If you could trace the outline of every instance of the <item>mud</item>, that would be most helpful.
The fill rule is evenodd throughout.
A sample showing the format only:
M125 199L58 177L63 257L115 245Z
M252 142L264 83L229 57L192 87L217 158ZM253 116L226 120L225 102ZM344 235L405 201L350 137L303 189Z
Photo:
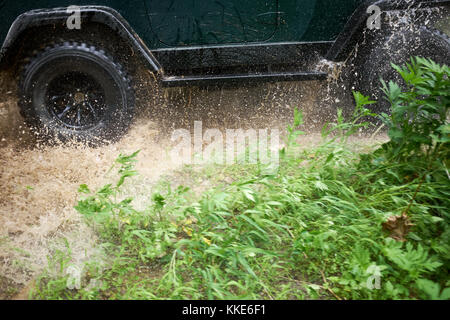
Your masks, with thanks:
M235 88L205 88L159 89L154 87L151 76L140 76L137 118L130 130L119 142L97 148L90 148L82 145L46 146L37 141L20 114L17 103L15 82L5 74L0 74L0 273L2 280L1 298L10 298L13 293L25 288L27 283L47 265L47 257L59 250L66 250L63 239L67 239L71 249L74 263L80 263L96 253L95 236L81 221L79 216L73 208L78 197L77 188L84 183L95 189L107 181L113 175L109 170L116 157L121 153L130 153L141 149L138 159L139 183L133 183L131 193L136 196L137 206L146 206L149 188L163 175L171 172L180 166L169 161L167 155L174 142L170 141L173 130L183 128L193 131L194 121L202 121L204 130L209 128L226 129L249 128L262 129L267 128L284 130L292 119L293 109L297 107L304 112L307 128L312 130L327 117L327 113L317 109L317 94L324 84L319 82L262 84ZM313 115L320 111L325 118L319 120ZM335 112L329 111L329 117Z
M111 165L120 153L129 153L139 150L137 169L141 175L127 187L135 199L134 204L138 207L145 207L148 203L150 189L159 178L178 169L179 165L169 159L168 154L174 145L170 135L176 129L187 129L193 132L194 121L202 121L203 130L215 128L223 132L227 129L279 129L282 133L292 120L293 111L296 107L304 113L305 125L301 128L310 134L300 142L310 146L321 140L317 130L326 122L334 120L337 106L351 111L353 101L340 98L349 90L341 85L340 72L341 66L325 62L320 66L333 74L329 82L293 82L256 84L236 87L180 88L165 89L157 88L151 75L142 70L136 82L138 94L136 119L129 131L119 142L96 148L73 144L61 146L49 146L41 144L26 125L18 109L15 82L5 74L0 74L0 274L3 280L0 298L10 298L13 292L20 292L19 297L26 297L27 284L47 266L47 258L59 250L66 251L66 241L71 249L74 264L81 264L93 256L102 254L96 249L96 235L82 223L79 215L73 208L78 197L77 189L81 183L95 189L111 179ZM176 177L172 180L176 183L183 177ZM209 184L205 181L200 185L206 188Z
M83 183L95 188L110 180L112 174L109 170L116 157L121 153L129 153L140 150L137 167L140 175L132 185L127 185L128 191L135 196L135 205L143 207L147 205L149 191L159 178L170 174L180 166L168 160L168 152L174 146L170 136L173 130L182 128L193 131L194 121L203 121L203 129L216 128L220 130L242 128L262 129L267 128L284 130L291 121L294 107L302 110L305 117L305 124L302 129L310 133L300 141L306 145L313 145L321 139L317 132L323 123L334 120L337 106L351 112L353 102L346 93L355 88L348 80L351 70L342 71L345 67L350 68L360 52L369 47L372 34L364 34L364 39L343 64L335 64L324 60L313 66L330 74L328 82L279 83L250 85L237 87L187 88L160 89L155 86L153 77L142 69L136 83L138 92L136 120L127 134L119 142L97 148L90 148L76 144L50 147L39 143L23 121L17 105L15 81L5 74L0 74L0 299L26 298L30 281L47 266L47 257L52 255L58 250L65 250L65 238L71 249L74 264L80 264L86 259L100 254L96 247L96 237L92 230L84 225L74 208L78 196L77 189ZM399 28L407 30L422 18L414 14L404 15L395 12L385 17L385 23L395 27L391 34L399 32ZM375 138L357 138L351 143L365 145L384 141L385 136ZM187 179L182 174L172 180L176 183ZM343 83L350 83L347 87Z
M130 153L140 149L137 166L140 176L126 187L135 199L134 203L138 208L148 205L148 195L153 185L163 176L171 175L180 166L169 159L168 153L175 146L170 136L175 129L187 129L193 132L194 121L202 121L203 130L215 128L223 132L227 129L279 129L282 133L291 122L294 108L300 109L304 113L305 125L301 128L309 133L299 141L306 145L313 145L321 140L318 131L325 122L334 121L337 107L343 108L348 114L354 108L350 93L353 88L350 80L352 73L351 66L359 51L357 47L346 62L337 64L322 60L314 67L330 73L329 82L299 82L265 83L232 87L186 88L161 89L155 86L154 78L145 70L141 70L135 80L138 93L136 119L129 131L119 142L95 148L74 144L62 146L43 146L28 128L21 117L17 104L15 81L4 74L0 75L0 298L9 298L21 291L19 297L26 297L27 283L47 265L47 257L52 255L58 250L66 250L65 238L72 252L73 263L80 264L90 257L101 254L97 251L95 234L81 222L80 217L73 208L78 198L77 190L80 184L87 184L93 189L112 180L111 165L120 153ZM357 138L353 143L363 146L386 139L382 136L376 138ZM172 179L175 184L187 179L180 174ZM200 189L209 187L208 181L199 182Z

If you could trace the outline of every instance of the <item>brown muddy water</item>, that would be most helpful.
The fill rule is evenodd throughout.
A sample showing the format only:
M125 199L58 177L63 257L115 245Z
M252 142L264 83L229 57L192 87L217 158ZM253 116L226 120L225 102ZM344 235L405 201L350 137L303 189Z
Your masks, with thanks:
M332 107L325 107L324 98L318 94L327 90L327 83L312 82L263 84L237 88L221 88L209 89L191 88L159 90L157 94L152 89L152 78L141 80L136 120L129 131L119 142L97 148L91 148L79 145L51 146L39 145L24 122L18 110L14 81L3 74L0 78L0 299L27 298L28 283L47 266L47 257L55 253L57 249L65 250L63 239L67 239L71 249L74 264L80 264L99 253L96 248L96 235L81 220L79 214L73 209L78 197L77 190L80 184L86 184L93 189L112 179L111 165L120 153L129 153L139 150L137 169L140 174L138 180L128 185L129 191L135 198L135 206L145 206L148 202L149 189L164 175L173 174L180 167L168 159L168 152L173 146L171 135L174 129L184 128L193 131L194 121L203 121L203 129L214 128L221 130L243 128L284 130L292 119L293 110L296 106L305 113L306 129L311 132L302 142L309 145L321 139L313 132L321 123L333 119L335 111Z
M320 141L318 130L322 124L335 118L336 106L352 111L351 100L340 101L340 92L349 92L350 88L341 87L341 66L323 61L315 65L330 73L329 82L294 82L263 84L233 88L191 88L158 90L153 88L153 78L143 70L140 78L136 120L128 132L119 142L97 148L91 148L79 145L51 146L39 145L19 114L17 102L15 81L0 73L0 299L26 299L32 281L47 265L47 257L52 255L59 249L65 251L64 238L71 248L73 264L80 265L86 260L101 255L96 246L96 237L93 231L83 223L78 213L73 209L78 197L77 190L80 184L86 184L93 189L112 180L111 165L120 153L129 153L139 150L137 169L141 175L126 186L135 199L134 204L139 207L146 207L150 190L162 176L172 176L175 182L179 165L170 161L168 154L175 144L171 140L171 134L176 129L187 129L192 132L195 121L202 121L203 130L215 128L223 132L227 129L278 129L282 132L292 120L293 109L298 108L304 112L306 134L299 142L304 145L313 145ZM393 26L407 28L414 25L415 15L407 16L394 13ZM387 139L383 134L374 138L357 137L352 143L364 146L376 144ZM358 56L358 45L352 54Z

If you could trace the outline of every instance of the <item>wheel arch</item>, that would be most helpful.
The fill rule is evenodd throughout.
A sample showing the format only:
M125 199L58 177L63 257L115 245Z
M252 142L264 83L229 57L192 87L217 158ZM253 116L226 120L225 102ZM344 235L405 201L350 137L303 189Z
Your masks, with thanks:
M80 11L82 24L89 23L98 24L106 27L112 30L118 37L129 45L133 52L138 54L141 59L146 63L148 68L157 75L162 73L162 67L145 44L124 18L115 10L111 8L102 6L81 6ZM13 23L8 33L0 50L0 67L6 68L14 59L21 41L26 33L33 28L50 27L64 29L69 15L65 7L57 8L33 10L24 13L17 17Z
M366 25L367 20L371 14L366 12L370 5L378 5L382 12L397 10L409 10L417 8L430 8L450 5L450 0L412 0L408 1L400 0L364 0L360 6L355 11L347 22L344 28L333 45L326 54L326 59L333 61L343 61L351 51L361 36Z

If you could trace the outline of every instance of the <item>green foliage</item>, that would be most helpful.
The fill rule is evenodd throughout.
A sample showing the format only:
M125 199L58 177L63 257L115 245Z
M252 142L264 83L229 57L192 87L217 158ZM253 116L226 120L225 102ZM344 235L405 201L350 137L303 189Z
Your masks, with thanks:
M440 285L429 280L424 279L421 279L417 280L417 287L423 292L426 299L437 300L449 300L450 298L450 288L447 288L441 291Z
M388 117L384 116L389 129L389 133L392 156L399 158L409 158L415 156L429 155L437 152L444 144L449 142L448 130L450 126L446 122L450 105L450 68L445 65L441 66L424 58L417 57L411 59L411 63L407 63L404 67L393 65L393 68L399 72L406 84L407 90L402 91L399 85L390 81L389 85L382 81L383 90L392 106L392 115Z
M446 65L441 66L432 61L424 58L416 57L403 67L392 65L400 74L405 82L406 90L402 91L398 84L391 82L387 84L382 80L383 90L392 106L392 116L383 115L383 119L388 127L390 140L383 148L384 157L390 162L394 161L402 163L409 162L415 164L408 169L417 173L418 166L425 170L429 175L428 179L435 179L448 181L448 167L450 156L450 126L448 122L450 103L450 68Z
M65 272L71 260L71 251L68 243L66 239L65 240L66 251L56 250L52 258L48 258L48 269L36 279L37 286L30 291L30 296L45 296L47 299L52 300L69 299L72 297L72 293L67 289L68 276Z
M348 138L360 130L369 127L371 123L365 119L369 117L373 117L377 114L372 113L369 109L368 110L365 106L376 103L376 101L372 101L369 97L363 95L359 92L352 92L355 100L356 106L352 114L350 122L346 122L343 113L342 108L337 110L337 124L327 124L323 127L322 132L322 137L324 138L328 137L331 133L337 133L337 136L333 139L339 138L341 142L345 143Z
M294 113L293 126L289 125L287 128L287 136L286 145L280 152L281 157L283 158L287 156L288 152L292 150L293 148L297 146L297 142L296 141L298 137L305 134L305 132L300 130L298 130L298 127L304 124L303 115L297 108L294 109Z
M228 172L235 182L227 186L210 189L192 202L187 195L190 189L183 187L154 193L151 197L152 203L145 211L134 210L132 198L121 199L120 191L126 178L136 174L134 167L136 154L119 157L119 181L93 192L85 185L80 186L81 199L76 208L99 233L103 247L111 260L106 269L91 267L90 277L102 280L103 287L95 289L68 290L62 285L64 278L45 275L40 281L35 298L182 299L448 299L450 290L448 281L450 184L445 171L445 163L448 159L448 123L443 113L448 111L448 68L439 66L428 60L416 59L405 68L397 68L410 87L403 93L393 82L384 88L393 106L392 116L384 115L392 140L371 154L359 155L345 143L350 135L370 124L361 120L372 114L365 106L374 102L367 97L355 92L356 105L352 120L346 123L339 111L337 124L324 127L324 142L318 147L300 152L294 150L296 139L303 133L297 129L302 123L301 112L295 111L293 126L288 128L288 138L277 174L264 175L260 164L248 167L244 172L231 166ZM393 240L382 227L387 218L406 212L415 226L406 236L406 243Z
M408 273L407 276L414 280L426 273L432 272L439 268L443 264L428 256L428 251L422 247L420 243L417 245L417 249L414 248L411 242L406 243L406 248L403 249L403 243L395 241L390 238L387 244L382 250L385 256L397 266Z

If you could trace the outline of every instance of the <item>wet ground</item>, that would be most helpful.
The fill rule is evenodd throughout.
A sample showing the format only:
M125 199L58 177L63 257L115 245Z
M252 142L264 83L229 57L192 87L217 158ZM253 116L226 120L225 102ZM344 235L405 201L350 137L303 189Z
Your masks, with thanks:
M133 185L136 201L163 175L169 174L180 167L169 159L168 153L173 146L171 135L174 129L184 128L193 131L194 121L203 121L203 129L216 128L223 132L227 129L247 128L284 130L292 120L293 109L297 107L303 111L306 123L304 128L311 133L302 140L306 144L313 144L320 140L320 135L315 133L322 123L333 119L335 111L325 99L333 99L327 92L327 83L316 82L263 84L232 88L193 88L153 90L151 77L143 78L140 87L136 120L127 134L119 142L98 148L89 148L81 145L49 146L40 145L23 121L18 110L14 81L2 74L0 78L0 286L0 299L26 298L27 285L47 264L47 257L59 249L64 249L64 242L60 239L68 239L75 262L81 262L96 252L95 243L95 234L81 222L79 215L73 208L78 197L77 190L80 184L86 184L93 188L100 186L111 178L110 167L119 153L129 153L139 150L137 169L140 173L139 182Z
M140 174L138 183L133 183L134 190L129 190L136 195L138 204L145 205L145 197L139 197L163 175L170 175L180 167L169 159L168 153L173 146L171 135L174 130L182 128L193 131L194 121L202 121L203 129L216 128L222 132L226 129L279 129L283 131L292 120L293 109L298 108L303 111L305 118L304 128L309 134L299 142L308 145L317 143L321 138L317 131L324 122L333 120L338 106L350 110L349 100L341 99L341 93L352 89L325 82L291 82L253 85L234 88L177 88L162 90L154 89L152 77L143 70L139 86L138 110L135 122L128 133L117 143L97 148L89 148L78 145L56 146L52 147L39 145L19 114L17 103L15 81L4 74L0 74L0 299L26 298L30 282L47 264L47 257L64 248L63 238L70 244L74 263L81 262L96 253L95 234L81 222L79 215L73 208L78 197L77 190L80 184L86 184L93 188L100 186L111 178L110 167L119 153L129 153L139 150L137 169ZM324 71L329 71L331 81L340 81L340 66L323 61L319 64ZM415 16L407 17L395 14L393 24L398 27L407 28L414 25ZM370 144L375 141L360 137L359 142ZM386 138L377 136L377 142ZM358 49L353 54L358 55Z

